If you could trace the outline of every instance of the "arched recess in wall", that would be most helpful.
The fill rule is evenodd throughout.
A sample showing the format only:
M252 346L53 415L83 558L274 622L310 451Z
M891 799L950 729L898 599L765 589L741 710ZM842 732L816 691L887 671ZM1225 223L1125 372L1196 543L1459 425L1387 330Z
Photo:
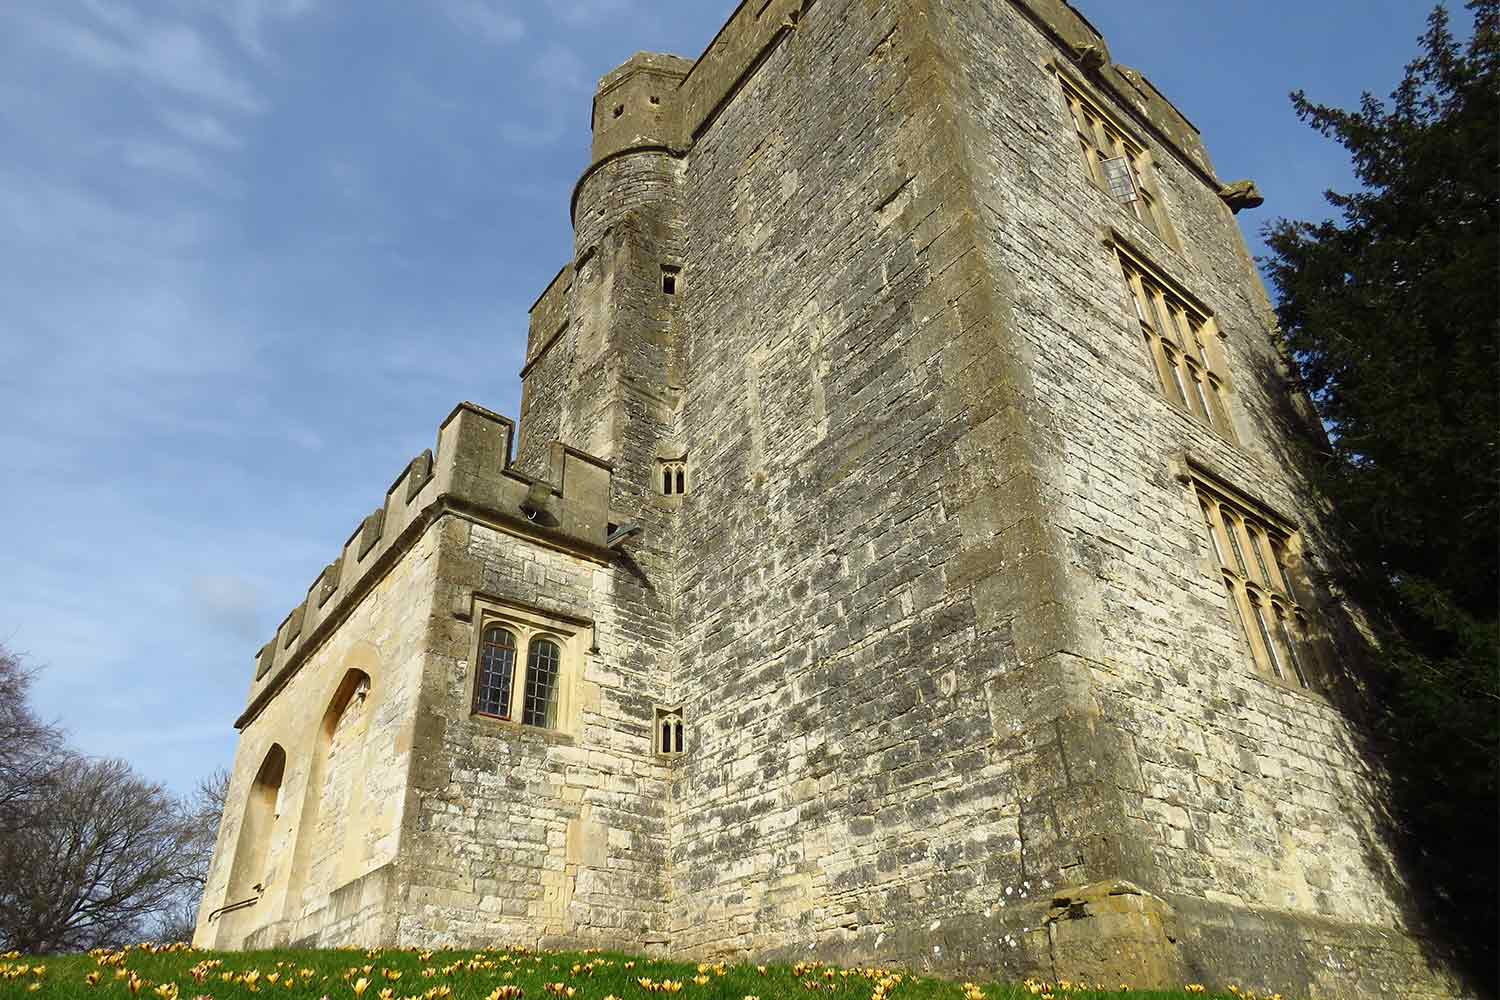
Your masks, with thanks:
M298 916L309 903L365 873L370 841L365 790L365 754L369 715L373 701L371 675L361 668L348 668L322 713L315 736L288 898L289 916Z
M225 901L230 904L260 895L271 880L272 847L283 804L283 791L287 760L285 751L280 744L273 744L267 753L246 796Z

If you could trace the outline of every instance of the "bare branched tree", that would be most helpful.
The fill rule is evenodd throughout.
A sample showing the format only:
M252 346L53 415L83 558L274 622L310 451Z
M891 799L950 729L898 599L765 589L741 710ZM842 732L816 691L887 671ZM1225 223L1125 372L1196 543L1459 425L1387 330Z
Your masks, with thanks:
M183 870L183 883L176 895L157 916L153 936L160 942L191 941L196 925L198 909L207 881L230 779L230 772L224 768L219 768L200 781L192 796L179 804L189 839Z
M31 708L28 697L35 672L26 668L19 657L0 645L0 842L13 831L24 827L31 812L48 787L63 749L63 737L58 728L39 719Z
M36 955L124 944L144 934L148 921L185 890L190 878L186 867L192 857L195 831L179 804L161 785L139 779L123 761L70 758L60 764L43 808L33 812L25 829L10 836L0 866L7 876L0 880L0 945Z
M40 954L125 944L148 933L174 940L190 937L211 860L230 774L221 769L203 780L192 796L179 800L158 784L141 779L121 760L89 760L69 749L59 728L38 718L28 699L35 673L17 656L0 646L0 951L11 949Z

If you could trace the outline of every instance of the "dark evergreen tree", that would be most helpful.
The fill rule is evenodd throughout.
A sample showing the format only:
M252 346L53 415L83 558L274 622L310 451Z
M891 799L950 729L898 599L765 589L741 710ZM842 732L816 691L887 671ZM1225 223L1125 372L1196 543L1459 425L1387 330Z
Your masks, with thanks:
M1500 364L1500 82L1500 0L1473 0L1474 34L1466 43L1456 39L1446 9L1434 9L1415 59L1387 103L1366 94L1357 112L1318 105L1299 92L1292 94L1297 116L1350 151L1361 190L1325 195L1342 219L1317 223L1278 221L1265 233L1272 253L1263 263L1279 297L1278 316L1302 386L1318 408L1332 442L1322 485L1346 522L1352 560L1342 584L1379 612L1381 629L1367 704L1395 786L1396 806L1414 887L1430 891L1434 916L1486 980L1495 977L1497 928L1497 723L1500 719L1500 632L1497 628L1497 566L1500 562Z

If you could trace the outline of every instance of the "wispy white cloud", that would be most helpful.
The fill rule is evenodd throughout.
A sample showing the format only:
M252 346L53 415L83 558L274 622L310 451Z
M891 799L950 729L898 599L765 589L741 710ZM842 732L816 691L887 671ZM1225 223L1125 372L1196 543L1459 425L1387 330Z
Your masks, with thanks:
M183 207L166 216L152 215L121 206L94 190L30 172L0 169L0 249L28 250L33 256L39 251L68 251L83 247L100 256L115 254L126 260L141 260L143 255L172 257L190 252L206 239L207 218Z
M187 180L222 193L228 193L234 186L227 176L207 162L197 150L177 143L160 142L147 139L132 139L125 142L122 149L122 162L133 168L157 173L174 180Z
M545 46L531 61L528 71L531 82L532 105L529 118L508 120L500 125L500 133L507 142L527 148L537 148L555 144L569 128L575 127L580 102L586 100L592 86L589 74L582 59L571 49L559 44Z
M550 7L559 20L571 25L586 26L617 16L632 12L636 9L635 0L552 0Z
M29 39L95 71L133 78L204 102L244 112L259 112L265 105L255 88L231 67L221 52L194 27L184 22L145 17L124 4L106 4L91 0L87 5L91 20L70 18L62 8L45 13L30 11L21 18Z
M244 144L240 135L227 126L221 118L205 113L164 109L159 113L167 127L178 136L195 144L220 150L231 150L239 148Z
M247 644L253 642L259 634L264 601L260 588L244 577L235 575L196 576L192 581L187 595L188 605L194 613L215 627L223 629L228 635Z
M323 435L311 426L301 423L289 422L285 427L284 433L289 442L306 451L315 452L323 450L325 446L325 440Z
M461 30L475 33L484 40L493 43L509 43L520 39L527 32L525 23L504 0L442 0L442 5L447 14Z
M231 26L238 41L246 50L257 56L264 57L268 54L267 35L277 23L294 20L308 14L314 7L313 0L227 0L212 0L211 7L218 10Z

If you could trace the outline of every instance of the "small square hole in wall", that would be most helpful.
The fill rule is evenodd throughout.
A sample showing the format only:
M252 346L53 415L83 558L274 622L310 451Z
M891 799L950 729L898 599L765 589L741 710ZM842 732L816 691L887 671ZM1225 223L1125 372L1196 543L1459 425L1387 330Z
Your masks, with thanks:
M613 117L618 118L622 116L624 111L624 104L616 105L613 111Z
M660 105L660 97L656 95L650 95L649 100L650 104L655 105Z
M669 265L662 265L662 290L665 294L674 296L678 294L680 282L680 268Z

